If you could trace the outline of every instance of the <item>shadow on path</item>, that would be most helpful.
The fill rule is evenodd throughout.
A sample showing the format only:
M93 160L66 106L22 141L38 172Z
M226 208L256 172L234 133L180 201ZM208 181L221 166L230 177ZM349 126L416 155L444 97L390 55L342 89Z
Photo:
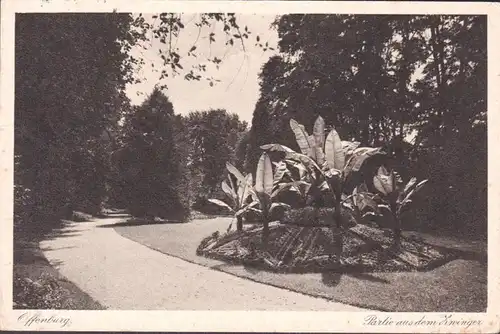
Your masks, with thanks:
M126 221L117 222L115 223L105 224L97 226L99 228L112 228L122 226L134 226L153 225L161 225L180 224L184 224L187 222L177 221L157 221L149 220L145 221L139 220L128 220Z

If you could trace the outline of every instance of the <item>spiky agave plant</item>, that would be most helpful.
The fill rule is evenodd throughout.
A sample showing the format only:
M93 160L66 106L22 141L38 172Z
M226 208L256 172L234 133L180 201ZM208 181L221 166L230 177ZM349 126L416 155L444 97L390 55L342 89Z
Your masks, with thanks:
M418 183L416 178L413 176L405 186L399 174L392 169L389 173L386 168L381 166L378 171L377 175L373 179L374 185L378 192L382 195L380 203L377 206L382 216L390 222L393 227L394 241L395 245L399 245L401 240L402 215L412 202L412 199L415 195L425 184L428 180L426 179Z
M229 199L228 203L217 199L209 199L209 201L215 204L228 209L233 213L237 221L237 231L243 231L243 214L248 204L248 199L252 193L253 181L250 173L245 176L235 167L231 163L226 163L226 167L229 172L227 177L229 182L223 181L221 185L222 189ZM231 176L232 175L236 178L236 184Z

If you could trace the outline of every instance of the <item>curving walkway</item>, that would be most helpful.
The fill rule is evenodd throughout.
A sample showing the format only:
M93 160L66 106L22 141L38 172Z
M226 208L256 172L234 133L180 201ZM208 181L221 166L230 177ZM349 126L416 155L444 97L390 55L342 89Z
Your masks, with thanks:
M84 223L70 223L52 238L39 244L48 260L67 278L108 309L125 310L261 310L284 311L364 311L363 309L301 294L244 279L160 253L121 236L112 228L99 228L99 226L118 222L122 218L108 218Z

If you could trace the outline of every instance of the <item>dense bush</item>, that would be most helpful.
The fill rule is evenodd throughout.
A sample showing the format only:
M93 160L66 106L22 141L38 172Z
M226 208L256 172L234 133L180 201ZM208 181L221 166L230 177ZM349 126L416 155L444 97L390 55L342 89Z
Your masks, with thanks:
M224 208L215 204L211 202L204 196L199 196L194 202L192 206L192 209L200 212L205 214L214 215L232 215L232 212L229 211L229 209Z
M427 148L421 153L414 169L429 176L429 184L422 198L420 207L417 211L421 224L425 224L429 228L439 230L444 228L466 234L470 236L486 234L487 228L487 186L488 182L487 173L487 136L484 128L478 127L463 136L450 138L441 146Z
M290 224L302 226L331 226L334 218L334 208L329 208L306 207L302 208L295 208L288 210L285 212L281 222L285 224ZM346 227L353 227L356 223L351 215L347 210L342 210L343 221Z
M30 278L15 276L13 284L14 298L14 308L27 309L75 309L75 302L70 298L70 292L67 290L61 287L56 279L48 275L46 275L35 281L31 280Z

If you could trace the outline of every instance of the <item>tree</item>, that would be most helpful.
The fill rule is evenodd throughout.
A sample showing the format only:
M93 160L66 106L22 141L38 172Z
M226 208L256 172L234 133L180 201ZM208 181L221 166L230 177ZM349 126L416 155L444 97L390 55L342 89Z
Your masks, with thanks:
M273 142L275 142L275 138L280 137L281 141L286 145L296 145L293 134L288 133L289 128L287 119L288 115L284 112L286 103L285 96L280 95L281 87L285 86L284 80L288 68L286 63L282 57L278 56L273 56L263 66L259 75L260 83L260 97L256 104L249 133L248 144L245 163L245 171L254 173L256 169L259 159L262 153L260 146Z
M15 185L29 190L30 196L29 206L25 206L21 209L30 223L42 223L53 220L73 209L83 209L96 214L105 194L104 177L106 173L106 159L108 141L103 139L103 134L113 128L119 117L119 113L126 99L123 93L125 84L130 77L130 69L123 65L127 57L122 48L126 43L135 43L135 38L129 34L131 19L128 15L113 13L96 14L16 14L15 133L15 153L18 162Z
M384 147L392 159L385 162L393 168L410 167L409 172L429 180L428 192L433 194L425 220L437 224L444 220L464 221L463 217L484 217L484 209L486 182L485 164L486 158L485 130L486 126L486 21L485 16L424 15L420 16L378 15L310 15L295 14L280 16L275 23L279 36L280 57L269 61L261 73L261 95L255 109L250 136L247 163L254 164L256 153L252 153L258 140L279 141L291 145L290 132L280 124L294 118L309 129L316 116L321 115L328 126L334 126L342 138L359 141L364 145ZM458 217L457 207L468 207L459 220L446 217ZM473 206L467 190L472 187L477 196ZM474 164L469 163L471 155L478 156ZM442 207L450 207L444 215ZM471 176L465 183L464 175ZM454 202L445 203L450 197Z
M128 196L127 201L127 206L132 214L136 216L156 216L179 220L184 219L188 214L189 210L187 194L182 185L183 177L175 141L175 122L173 106L167 97L156 87L145 101L125 120L124 129L124 146L118 154L120 167L126 186L125 190Z
M235 152L235 166L239 169L243 170L245 166L245 161L247 152L249 148L250 133L247 129L246 131L242 132L239 134L239 138L236 145Z
M236 13L205 13L188 15L181 13L172 13L165 12L149 15L133 15L133 30L134 36L138 36L141 42L136 44L146 49L151 47L153 40L159 40L163 45L159 48L158 53L163 62L160 75L160 82L167 77L181 75L188 81L207 81L210 87L220 81L212 76L208 76L207 71L210 67L218 69L224 61L226 56L212 55L211 49L205 53L199 45L202 40L209 40L209 49L212 44L223 40L228 49L238 47L246 53L246 46L251 39L252 32L245 26L240 26ZM197 36L193 43L183 50L177 46L177 41L185 29L190 27L197 31ZM255 45L265 51L274 49L261 40L257 34ZM143 67L145 63L143 59L130 57L129 63L133 66ZM196 63L189 68L186 64L189 59L197 59ZM167 88L162 83L159 88ZM152 67L152 71L160 71Z
M235 160L235 153L237 144L241 136L246 130L247 126L246 122L242 122L236 114L229 114L226 110L218 109L213 109L206 111L201 111L191 112L186 118L185 123L188 130L187 136L192 148L189 159L190 171L201 176L201 180L200 189L196 190L195 194L199 195L205 199L216 196L219 186L225 175L221 171L225 170L226 162Z

